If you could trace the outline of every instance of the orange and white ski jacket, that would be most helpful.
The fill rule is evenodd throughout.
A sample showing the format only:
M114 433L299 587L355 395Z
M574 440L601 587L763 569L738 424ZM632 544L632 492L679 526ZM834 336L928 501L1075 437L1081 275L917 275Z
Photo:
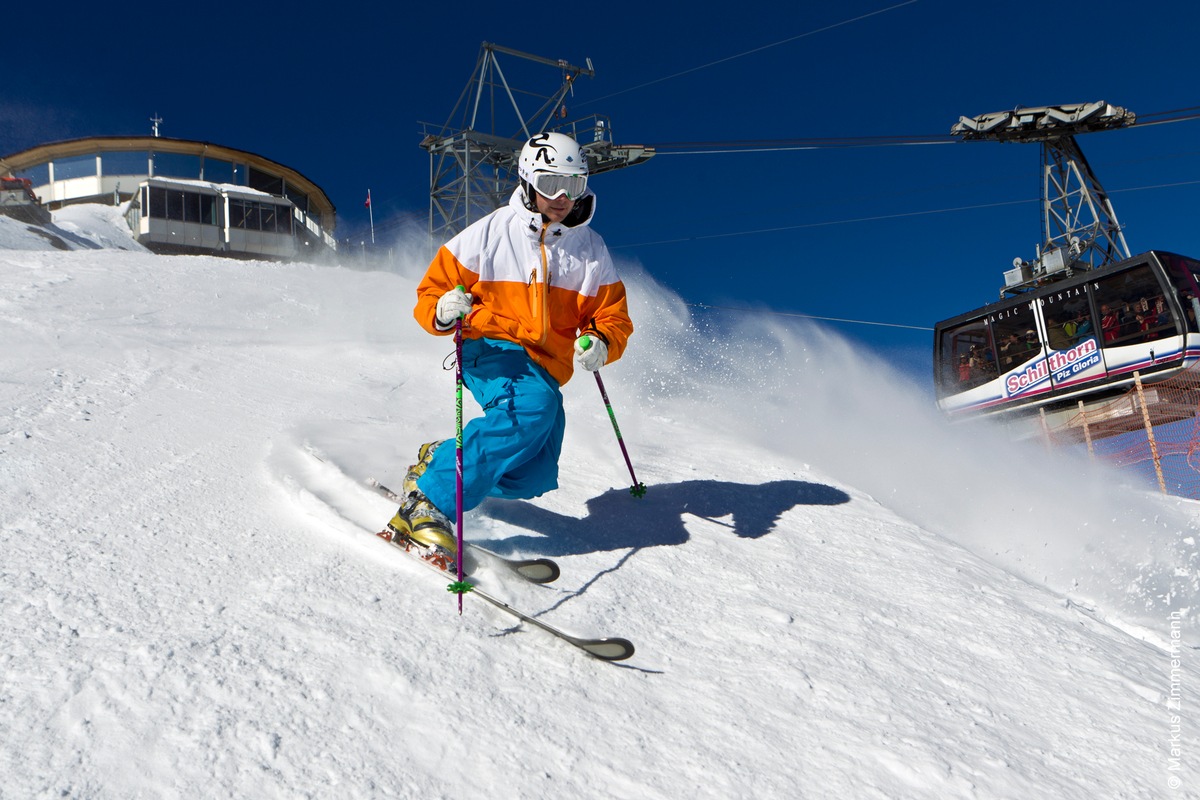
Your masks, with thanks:
M597 335L607 342L609 364L620 357L634 328L628 314L625 290L602 238L589 225L595 210L595 195L588 191L565 223L545 223L541 214L525 208L519 187L506 205L468 227L440 248L417 289L416 319L428 332L446 336L454 330L440 330L436 323L436 303L442 295L460 285L474 297L474 308L464 322L463 337L507 340L522 345L531 358L563 385L573 376L573 342L584 333Z

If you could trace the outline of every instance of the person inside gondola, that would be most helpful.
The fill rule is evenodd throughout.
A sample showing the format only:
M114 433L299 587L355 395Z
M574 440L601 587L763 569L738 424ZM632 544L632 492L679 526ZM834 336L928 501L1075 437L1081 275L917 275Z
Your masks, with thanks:
M1102 304L1100 309L1101 315L1101 330L1105 344L1114 342L1120 336L1120 315L1107 304Z
M1196 332L1199 330L1197 326L1197 308L1200 307L1200 301L1190 292L1183 295L1183 303L1186 320L1187 331Z
M1150 309L1148 300L1143 297L1138 300L1134 305L1134 326L1136 330L1140 335L1139 340L1145 342L1152 341L1153 337L1150 331L1154 324L1155 315Z
M1002 342L1000 347L1001 357L1001 364L1005 371L1013 367L1017 362L1017 354L1025 349L1019 335L1014 331Z
M1065 329L1067 323L1061 323L1056 320L1047 318L1048 328L1049 343L1052 350L1059 351L1070 349L1072 342L1071 338Z
M1075 342L1076 344L1088 338L1091 334L1093 329L1091 317L1086 310L1082 310L1077 319L1077 325L1075 331Z
M1077 315L1068 318L1063 324L1062 329L1064 333L1072 343L1076 340L1078 325L1079 327L1079 319L1081 315Z
M1138 318L1137 320L1138 307L1136 303L1131 303L1127 301L1122 303L1119 316L1120 322L1120 339L1126 340L1134 336L1138 330Z
M1171 324L1171 319L1169 310L1164 297L1158 297L1155 301L1155 325L1159 327L1164 327Z

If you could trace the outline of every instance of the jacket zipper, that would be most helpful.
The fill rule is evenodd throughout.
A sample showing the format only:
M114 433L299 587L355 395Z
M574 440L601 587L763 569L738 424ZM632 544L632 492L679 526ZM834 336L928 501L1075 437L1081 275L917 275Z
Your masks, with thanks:
M539 248L541 264L541 275L535 287L535 306L534 310L535 318L540 317L540 329L538 337L538 346L543 346L548 336L549 328L549 315L548 288L550 280L550 272L548 266L548 259L545 246L545 236L550 223L544 223L539 238Z

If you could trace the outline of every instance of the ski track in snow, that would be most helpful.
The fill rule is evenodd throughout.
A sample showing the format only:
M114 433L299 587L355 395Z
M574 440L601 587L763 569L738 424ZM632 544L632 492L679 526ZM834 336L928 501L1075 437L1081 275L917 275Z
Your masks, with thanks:
M421 333L411 319L413 264L388 272L151 255L120 239L110 210L75 209L61 225L103 249L43 248L1 217L0 224L0 356L0 775L0 798L55 797L834 797L1195 797L1200 721L1196 714L1194 510L1115 485L1086 533L1054 540L1026 520L1052 513L1052 497L1031 496L1031 510L995 508L992 517L1014 516L1009 540L949 504L938 463L970 475L1011 473L1005 450L974 451L961 434L927 433L924 421L888 422L907 454L855 430L876 424L835 386L811 376L872 371L815 328L769 333L751 349L762 359L779 342L792 362L767 389L725 366L743 358L690 329L675 297L630 267L637 331L628 359L604 375L647 498L635 501L604 407L586 374L565 387L569 419L560 490L530 503L489 503L467 515L466 535L504 553L551 555L564 569L558 583L537 587L483 568L478 579L505 601L579 635L625 635L639 647L632 661L604 664L467 596L463 615L438 579L371 536L395 509L363 484L369 476L395 487L420 442L453 428L452 377L440 367L452 345ZM1167 575L1170 592L1144 615L1126 597L1156 597L1139 575ZM1153 513L1145 536L1096 534L1106 515L1120 528ZM924 398L893 382L893 413L906 413ZM1180 611L1185 642L1172 663L1170 610ZM681 371L680 352L698 354L699 370Z

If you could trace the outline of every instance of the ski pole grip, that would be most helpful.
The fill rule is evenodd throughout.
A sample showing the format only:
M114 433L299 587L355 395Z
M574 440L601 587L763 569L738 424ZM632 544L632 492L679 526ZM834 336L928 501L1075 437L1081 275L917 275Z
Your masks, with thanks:
M579 342L582 351L587 351L592 345L591 337L586 334L580 337Z

